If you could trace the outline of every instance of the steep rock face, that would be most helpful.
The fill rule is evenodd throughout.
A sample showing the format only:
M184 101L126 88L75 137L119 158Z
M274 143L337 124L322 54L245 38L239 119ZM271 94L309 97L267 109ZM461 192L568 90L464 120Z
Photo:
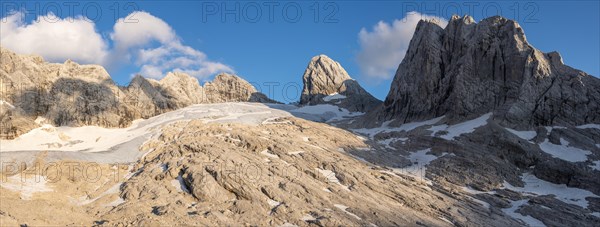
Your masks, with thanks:
M300 102L301 105L311 105L327 103L334 104L352 111L357 111L364 112L382 103L362 88L356 81L351 78L345 70L339 63L324 55L320 55L312 58L305 71L303 77L303 89Z
M69 60L62 64L46 63L40 56L26 55L18 55L2 48L0 55L0 99L10 104L13 108L5 114L0 116L1 129L0 136L4 138L10 138L20 134L35 126L34 120L38 117L43 117L47 119L39 123L51 123L57 125L99 125L111 127L117 127L122 125L117 96L122 90L112 81L105 69L97 65L80 65Z
M239 77L227 73L223 73L216 76L212 82L207 82L204 86L204 90L206 99L208 103L231 102L252 102L275 103L277 102L270 99L265 95L257 91L253 85Z
M125 105L129 106L134 112L130 114L132 119L131 120L139 118L148 118L167 111L172 110L184 105L184 103L176 102L180 100L171 96L166 97L164 92L160 83L145 78L140 75L136 75L127 87L123 89L125 95L124 99L121 99Z
M163 89L163 93L170 99L174 100L179 105L178 108L184 107L189 105L203 102L204 91L197 79L188 75L184 73L177 72L173 72L167 74L164 78L160 80L159 84Z
M40 56L30 55L19 55L0 47L0 138L11 139L45 123L60 126L72 126L95 125L105 127L126 127L135 119L147 118L176 109L199 103L232 102L275 102L259 92L249 83L234 75L218 76L212 83L208 83L206 93L195 78L183 73L169 73L160 81L143 78L139 75L133 78L128 87L121 87L115 84L108 73L101 65L80 65L69 60L62 64L47 63ZM38 117L43 117L37 121Z
M494 118L506 125L519 128L527 128L539 125L575 125L600 122L600 80L583 72L564 65L558 52L543 53L530 45L527 41L522 28L514 21L499 17L490 17L476 24L470 16L461 17L454 16L445 29L432 22L420 21L407 51L406 56L398 68L389 93L382 108L377 112L380 121L396 119L399 123L431 118L445 115L450 119L458 121L494 111Z

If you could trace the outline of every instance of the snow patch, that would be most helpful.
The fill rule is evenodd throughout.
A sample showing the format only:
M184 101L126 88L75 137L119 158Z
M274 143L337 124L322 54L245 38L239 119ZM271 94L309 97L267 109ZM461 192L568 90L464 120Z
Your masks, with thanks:
M430 164L430 163L440 157L430 154L426 154L432 150L430 148L422 150L411 153L408 157L412 164L409 166L402 168L394 168L392 169L394 173L397 173L412 176L418 179L426 182L431 185L431 182L425 177L426 173L426 166ZM443 153L441 157L448 153Z
M600 130L600 124L585 124L587 125L583 125L577 126L577 128L582 129L595 129Z
M447 219L447 218L440 216L438 216L439 219L448 223L454 226L454 223Z
M347 191L350 191L350 189L346 186L340 183L340 181L337 177L335 172L329 170L319 169L321 168L316 168L316 170L320 172L327 180L328 182L337 184L341 187Z
M591 167L592 169L600 171L600 160L596 161L593 161L592 163L593 165Z
M14 106L8 102L4 101L5 100L0 100L0 106L6 105L6 107L7 105L9 109L15 109L15 106Z
M389 139L381 140L380 140L376 142L384 146L389 149L396 150L395 148L390 145L398 141L402 141L402 144L405 144L403 143L409 139L407 138L387 138Z
M277 201L270 199L268 199L267 202L271 207L276 207L280 205L281 203Z
M517 187L513 186L507 182L503 182L503 188L518 192L525 194L538 195L554 195L556 199L560 200L566 203L571 204L577 205L584 208L588 208L588 201L584 198L589 197L600 197L589 191L577 188L568 187L564 184L556 184L540 179L533 175L529 174L529 175L521 177L524 183L524 187Z
M347 214L357 219L357 220L361 220L363 219L358 216L348 211L347 210L348 207L344 205L338 204L334 204L335 207L343 211Z
M46 178L44 176L36 175L32 178L26 178L20 175L21 174L16 174L16 175L9 177L4 180L0 181L0 186L7 189L12 191L19 192L21 199L26 200L31 200L31 199L35 193L52 192L53 190L47 184Z
M308 221L313 221L318 220L310 214L308 214L304 216L300 219L303 221L310 222Z
M429 135L432 137L434 137L437 132L446 130L448 127L448 125L446 124L441 124L443 125L439 125L433 126L430 128L426 130L433 132Z
M346 109L334 105L328 104L320 104L318 105L311 105L289 110L290 113L294 114L298 114L303 115L299 117L305 118L316 121L321 121L330 122L336 120L341 120L346 118L359 116L365 114L361 112L351 112Z
M351 129L353 132L363 134L369 136L373 140L374 136L380 133L391 132L398 132L405 131L407 132L415 129L419 127L429 125L433 125L440 121L444 116L420 122L412 122L403 124L397 127L390 127L389 125L393 121L387 121L382 123L381 127L366 129L368 128L355 129Z
M517 131L513 129L508 128L504 128L508 131L522 139L529 141L530 140L536 137L537 135L536 131Z
M476 190L468 186L466 187L462 187L462 190L470 194L496 194L496 192L492 191L488 191L490 192Z
M266 149L262 151L261 154L271 158L277 159L280 157L274 154L270 153L268 149Z
M509 208L502 209L502 211L511 217L522 221L529 226L533 227L546 226L543 222L528 215L526 216L516 212L516 210L520 208L523 205L528 202L528 198L523 200L513 201L511 203L512 206Z
M49 124L45 124L13 140L0 140L2 147L1 152L30 151L49 151L48 158L61 159L70 159L91 161L103 163L126 162L131 162L136 160L144 154L137 149L151 137L161 134L161 127L174 122L187 121L197 119L207 123L211 122L226 123L233 122L252 125L258 125L270 118L274 119L292 116L289 112L271 107L265 104L255 103L220 103L218 104L199 104L169 112L144 120L135 120L129 128L104 128L95 126L73 127L55 127ZM46 121L42 118L37 118L39 124Z
M569 146L569 142L561 138L560 141L560 145L553 144L547 139L543 142L539 144L540 149L556 158L572 162L580 162L588 160L587 155L593 154L589 151L580 149L575 147Z
M180 192L191 193L185 184L184 180L183 180L182 176L179 176L175 179L171 180L171 185L176 188L177 191Z
M346 96L339 94L336 92L337 93L333 93L325 97L323 97L323 101L328 102L333 101L331 100L336 100L348 98Z
M104 206L115 207L125 202L125 200L120 197L117 198L117 199L112 202L109 203Z
M448 132L448 133L439 137L448 140L453 140L457 137L462 136L460 135L465 134L472 133L477 128L478 128L487 124L487 120L492 116L492 113L487 113L477 118L467 121L453 125L449 126L444 130Z

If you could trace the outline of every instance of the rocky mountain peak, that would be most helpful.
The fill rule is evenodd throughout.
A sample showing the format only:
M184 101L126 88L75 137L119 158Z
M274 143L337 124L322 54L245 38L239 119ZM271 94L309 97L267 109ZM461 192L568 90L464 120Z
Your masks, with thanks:
M303 77L304 87L301 98L300 104L320 103L321 96L326 96L331 94L340 92L340 88L344 86L345 81L350 81L352 79L340 64L325 55L319 55L312 58L305 71Z
M534 48L527 42L524 31L517 22L498 16L487 18L476 24L470 17L460 17L454 16L445 29L427 21L419 22L406 54L396 73L389 93L379 114L379 120L398 120L398 122L407 122L420 119L428 119L445 115L448 119L462 120L493 112L495 118L506 125L525 128L538 125L575 125L600 122L600 80L581 71L563 65L561 56L555 52L546 54Z
M216 76L213 81L205 83L204 88L208 102L252 102L275 103L276 102L257 90L251 83L235 75L226 73L221 73Z
M129 84L128 86L129 88L134 87L152 86L150 82L145 78L141 75L140 74L136 74L132 79Z
M465 15L462 17L458 15L453 15L451 18L450 22L453 23L457 23L455 22L466 24L471 24L475 23L475 21L471 16L467 15Z
M193 104L201 103L204 95L204 92L197 79L185 73L179 72L170 72L163 78L159 82L162 92L165 96L174 100L179 104L179 107L184 107Z
M197 79L185 73L181 72L168 72L166 76L159 81L162 85L173 86L184 86L189 83L198 84L199 87L199 83Z
M312 58L305 71L303 77L303 89L300 102L301 105L312 105L326 103L331 103L353 111L364 111L381 103L361 87L356 81L351 78L343 67L337 62L325 55L319 55Z

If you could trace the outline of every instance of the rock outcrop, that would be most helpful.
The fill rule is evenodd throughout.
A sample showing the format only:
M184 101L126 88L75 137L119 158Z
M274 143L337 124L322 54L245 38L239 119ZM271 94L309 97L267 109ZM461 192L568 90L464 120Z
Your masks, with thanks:
M493 111L495 119L505 125L520 128L528 128L541 125L577 125L600 122L600 80L586 73L563 64L561 57L557 52L544 53L536 49L528 43L523 30L517 22L496 16L485 19L478 23L468 16L462 17L454 16L445 29L432 22L426 21L419 22L406 54L397 71L390 90L383 106L377 113L379 121L395 120L399 123L442 116L458 121L478 116Z
M6 168L1 169L0 175L4 180L0 189L0 223L11 226L23 224L41 226L69 224L107 226L149 225L238 226L242 225L261 226L465 226L473 225L502 226L519 226L518 222L497 210L489 210L475 202L459 191L432 185L390 169L368 164L349 155L354 150L365 150L367 144L359 137L345 130L293 117L287 112L262 105L242 103L197 105L163 114L159 118L142 121L141 125L150 124L154 135L141 146L138 153L143 156L136 163L118 164L105 164L92 157L97 152L82 152L86 156L77 156L74 160L63 157L64 162L53 162L52 171L39 171L41 175L35 175L33 168L41 168L31 165L24 178L8 177L1 174L19 174ZM94 166L98 173L92 181L88 175L78 174L55 176L55 169L65 171L74 164L81 166ZM40 151L39 159L61 154ZM183 114L190 118L176 120L182 115L170 113L184 111L197 114ZM118 155L123 152L110 150L102 153ZM65 214L68 210L69 215L44 215L49 214ZM163 118L162 123L151 122Z
M312 105L328 103L333 104L353 112L365 112L379 105L381 101L375 98L361 87L357 81L353 80L339 63L324 55L320 55L312 58L305 71L303 77L303 89L300 102L301 105Z
M205 95L207 102L211 103L228 102L247 102L245 101L253 102L272 103L276 103L276 101L270 99L265 95L257 91L253 85L239 77L227 73L223 73L216 76L212 82L207 82L204 86Z
M215 80L203 88L196 79L184 73L169 73L160 81L145 78L139 75L134 77L127 87L122 87L115 84L108 73L101 65L81 65L69 60L62 64L47 63L40 56L28 55L19 55L0 47L0 99L2 103L0 107L0 138L11 139L26 132L42 123L48 123L57 126L74 126L95 125L105 127L126 127L135 119L146 118L194 104L224 102L275 102L256 90L251 84L237 76L225 74L217 76Z
M205 101L203 98L204 91L199 82L196 78L190 76L184 73L177 72L173 72L167 74L164 78L159 81L160 85L163 90L162 94L163 93L170 95L168 98L175 101L179 106L177 107L184 107L193 104L201 103Z

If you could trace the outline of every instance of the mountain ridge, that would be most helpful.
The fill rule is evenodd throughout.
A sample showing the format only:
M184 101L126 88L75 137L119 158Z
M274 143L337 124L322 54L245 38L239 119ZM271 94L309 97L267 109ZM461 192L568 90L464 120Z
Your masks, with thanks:
M476 117L489 112L494 112L494 118L505 125L518 128L529 128L541 125L578 125L600 122L600 107L600 80L584 72L564 65L558 52L543 53L528 43L524 31L517 22L497 16L484 19L477 24L470 16L459 17L454 15L445 29L434 23L422 20L418 24L404 59L399 66L384 104L374 114L380 122L391 120L401 123L444 116L455 122Z
M1 55L0 70L0 87L2 87L0 98L3 103L0 107L10 104L14 108L0 108L0 125L1 123L0 137L10 139L39 126L35 121L38 117L45 118L44 122L58 126L69 125L74 126L95 125L105 127L127 127L135 119L146 118L194 104L221 102L258 102L277 103L258 91L249 83L238 76L227 74L218 74L212 84L208 82L210 89L204 89L196 79L184 73L171 72L159 81L147 79L140 75L135 75L127 86L118 86L103 67L98 65L80 65L70 60L60 63L47 63L42 57L35 55L20 55L0 46ZM219 79L226 76L227 80Z

